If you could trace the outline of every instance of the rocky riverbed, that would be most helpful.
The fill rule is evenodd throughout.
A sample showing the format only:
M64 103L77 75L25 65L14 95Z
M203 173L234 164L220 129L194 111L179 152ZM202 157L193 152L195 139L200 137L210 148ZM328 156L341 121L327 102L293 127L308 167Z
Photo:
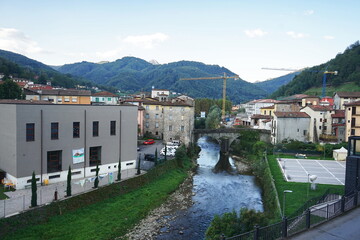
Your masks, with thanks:
M193 205L192 198L194 193L192 192L193 186L193 172L189 172L189 176L179 187L179 189L169 196L168 200L159 207L151 211L147 217L145 218L129 232L124 236L115 238L119 240L125 239L136 240L142 239L143 240L149 240L156 239L156 236L162 233L169 231L169 226L168 222L174 220L176 217L176 212L186 209ZM182 234L180 230L178 234Z

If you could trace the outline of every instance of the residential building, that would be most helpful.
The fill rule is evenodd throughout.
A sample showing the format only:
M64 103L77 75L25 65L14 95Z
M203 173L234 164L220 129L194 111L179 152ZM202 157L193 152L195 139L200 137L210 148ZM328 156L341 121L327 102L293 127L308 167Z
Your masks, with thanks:
M105 91L100 91L102 92L97 92L92 94L91 97L91 103L94 104L99 104L114 105L118 104L118 102L119 96L115 94Z
M262 115L273 116L275 107L274 105L269 105L271 106L268 106L260 108L261 113L259 114Z
M271 140L273 144L281 143L282 141L287 140L308 141L308 132L310 121L310 117L307 113L303 112L275 112L273 117L271 135Z
M119 160L121 161L121 169L135 168L137 156L137 126L136 122L137 114L137 107L130 105L113 106L71 105L54 105L49 102L18 100L0 100L0 169L6 172L6 178L12 181L18 190L31 185L31 176L34 171L38 183L48 182L52 183L66 181L69 166L72 168L72 179L95 176L96 165L99 164L100 174L104 174L117 171Z
M301 108L302 101L301 100L300 105L298 100L281 100L283 101L279 101L274 104L274 112L299 112Z
M168 98L170 94L170 91L169 90L161 89L152 89L151 94L151 98L158 99L160 101L168 101Z
M301 106L304 107L310 105L319 105L320 100L319 97L315 96L305 96L301 99L302 103L301 101Z
M250 121L251 116L255 114L261 114L261 108L268 107L273 105L278 102L277 100L269 99L257 99L259 100L254 100L249 102L245 104L245 111Z
M251 118L251 126L254 128L260 129L264 129L271 130L271 117L270 115L266 115L254 114Z
M332 107L328 106L314 105L310 105L301 109L300 111L303 112L307 113L311 118L309 129L309 141L314 142L319 142L319 140L326 141L336 141L335 139L330 137L332 134L332 120L331 115L335 112Z
M332 135L335 136L336 136L337 142L341 142L345 141L345 110L334 110L334 114L331 115L332 121Z
M349 137L352 136L360 136L360 101L355 101L357 102L351 102L347 103L344 105L345 109L345 141L347 142Z
M334 101L334 108L336 109L345 110L345 106L344 105L351 102L359 101L360 99L360 92L336 92L333 97Z
M51 102L55 104L90 104L91 102L91 92L86 90L64 89L50 89L36 90L24 89L24 92L26 96L26 100L44 101L48 101Z

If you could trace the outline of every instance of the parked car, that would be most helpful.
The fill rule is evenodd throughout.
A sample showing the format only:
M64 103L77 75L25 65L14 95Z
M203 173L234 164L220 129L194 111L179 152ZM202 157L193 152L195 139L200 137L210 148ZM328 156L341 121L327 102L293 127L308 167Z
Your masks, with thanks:
M149 139L145 141L142 143L145 145L150 145L155 143L154 139Z
M150 161L154 162L155 160L155 155L153 154L145 154L144 158L146 161Z

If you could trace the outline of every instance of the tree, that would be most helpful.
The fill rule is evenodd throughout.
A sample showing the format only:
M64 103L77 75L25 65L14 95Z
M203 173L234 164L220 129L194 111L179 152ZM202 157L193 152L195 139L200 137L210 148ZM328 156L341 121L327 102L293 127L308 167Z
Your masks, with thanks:
M37 205L37 187L35 175L35 172L33 171L31 183L32 194L31 201L31 207L36 207Z
M182 168L183 166L183 161L186 157L187 156L186 151L185 145L183 145L177 149L175 153L175 158L177 162L178 166Z
M0 99L23 99L23 96L21 88L14 82L13 81L8 79L4 83L0 85Z
M167 159L167 146L165 143L164 150L164 161L168 160Z
M98 188L99 180L98 173L99 175L99 163L97 163L96 170L96 177L94 183L94 188Z
M66 188L67 197L71 196L72 195L71 190L71 167L69 166L67 178L67 190Z
M121 179L121 158L119 157L118 169L117 180L118 181L122 180Z
M221 112L220 108L216 105L214 105L210 108L210 112L207 117L205 121L206 128L209 129L214 129L218 128L221 118Z
M138 162L137 171L137 175L140 175L141 174L140 165L140 155L139 153Z
M158 163L158 156L157 147L155 150L155 157L154 161L155 163L155 167Z

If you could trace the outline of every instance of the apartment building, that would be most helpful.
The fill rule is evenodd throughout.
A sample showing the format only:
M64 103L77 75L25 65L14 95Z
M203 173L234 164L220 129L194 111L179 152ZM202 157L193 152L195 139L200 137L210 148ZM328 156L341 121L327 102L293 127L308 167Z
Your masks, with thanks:
M352 136L360 136L360 101L355 101L357 102L352 102L344 104L345 110L345 141L347 142L349 137Z
M94 104L99 104L114 105L118 104L118 102L119 96L115 94L105 91L100 91L102 92L97 92L92 94L91 97L91 103Z
M0 169L6 172L6 177L14 183L18 190L31 184L31 174L35 172L38 183L42 183L46 180L50 183L66 181L68 169L71 165L73 179L95 176L96 165L99 164L101 174L117 171L119 159L121 160L121 169L135 168L137 153L137 107L133 105L110 106L74 105L60 105L43 102L20 100L0 100Z
M46 89L38 90L24 89L24 92L26 96L26 100L44 101L48 101L54 104L91 104L91 92L87 90L64 89Z
M336 92L333 97L334 101L334 108L338 110L345 110L345 104L353 102L358 101L360 100L360 92Z

